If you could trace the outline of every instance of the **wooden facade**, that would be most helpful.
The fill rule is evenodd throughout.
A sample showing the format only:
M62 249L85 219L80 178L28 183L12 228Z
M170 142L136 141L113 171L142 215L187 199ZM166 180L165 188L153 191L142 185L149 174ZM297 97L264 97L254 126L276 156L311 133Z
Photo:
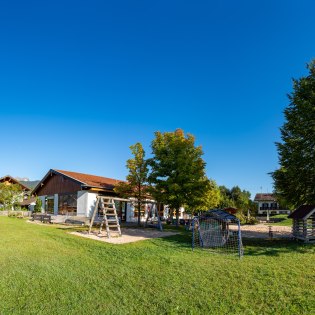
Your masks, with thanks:
M63 174L57 174L53 172L51 172L40 184L35 191L37 196L44 195L50 195L66 193L74 193L80 190L81 190L81 183L72 179L62 175Z
M305 242L315 242L315 205L302 205L293 212L290 216L288 217L293 219L292 234L295 239L303 240Z

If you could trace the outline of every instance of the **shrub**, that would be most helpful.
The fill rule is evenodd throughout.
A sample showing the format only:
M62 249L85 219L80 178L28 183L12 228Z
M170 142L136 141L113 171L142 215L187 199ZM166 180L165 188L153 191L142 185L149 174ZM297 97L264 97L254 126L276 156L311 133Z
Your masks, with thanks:
M33 212L36 213L41 212L42 208L42 201L41 199L37 197L36 200L36 204L35 204Z
M255 217L251 216L249 217L245 216L242 212L237 212L235 216L240 220L240 224L257 224L258 222L258 221Z
M24 216L22 211L9 211L8 213L8 217L15 218L23 218Z

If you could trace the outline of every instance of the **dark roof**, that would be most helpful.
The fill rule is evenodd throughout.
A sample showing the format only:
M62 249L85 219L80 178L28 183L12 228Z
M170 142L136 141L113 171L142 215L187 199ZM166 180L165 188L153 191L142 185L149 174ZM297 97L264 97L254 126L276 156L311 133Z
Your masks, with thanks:
M231 214L236 214L237 212L237 208L231 207L226 207L228 208L224 208L223 210Z
M206 216L209 217L209 216L219 218L224 220L237 221L238 221L238 218L235 216L225 211L218 209L214 209L216 210L211 210L206 212Z
M254 201L276 201L276 198L274 194L268 193L258 193L257 195L256 193L256 197L255 195Z
M315 213L315 205L302 205L299 207L288 216L288 218L297 219L305 219L310 216L314 211Z

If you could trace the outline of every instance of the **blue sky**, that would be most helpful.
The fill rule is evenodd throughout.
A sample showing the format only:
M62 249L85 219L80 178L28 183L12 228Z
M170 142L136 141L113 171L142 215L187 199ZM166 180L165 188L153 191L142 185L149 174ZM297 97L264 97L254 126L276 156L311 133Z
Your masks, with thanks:
M208 176L216 180L218 184L230 187L237 185L251 192L272 191L272 180L267 173L277 168L278 159L274 142L279 140L279 127L284 123L283 110L288 104L287 95L292 89L292 79L307 74L305 66L315 55L315 1L307 1L124 1L11 1L0 2L0 97L2 134L1 139L0 174L41 179L51 167L124 179L127 173L125 164L130 155L129 146L139 141L150 155L150 143L156 131L172 131L179 127L196 136L196 143L203 146Z

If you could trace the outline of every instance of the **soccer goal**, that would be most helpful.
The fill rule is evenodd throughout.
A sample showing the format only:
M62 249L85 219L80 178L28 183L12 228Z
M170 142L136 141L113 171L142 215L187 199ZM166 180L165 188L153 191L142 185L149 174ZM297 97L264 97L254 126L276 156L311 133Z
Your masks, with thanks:
M243 249L239 219L233 215L222 210L212 210L205 213L204 215L194 218L192 222L192 249L199 247L215 252L239 255L240 259L243 255Z

